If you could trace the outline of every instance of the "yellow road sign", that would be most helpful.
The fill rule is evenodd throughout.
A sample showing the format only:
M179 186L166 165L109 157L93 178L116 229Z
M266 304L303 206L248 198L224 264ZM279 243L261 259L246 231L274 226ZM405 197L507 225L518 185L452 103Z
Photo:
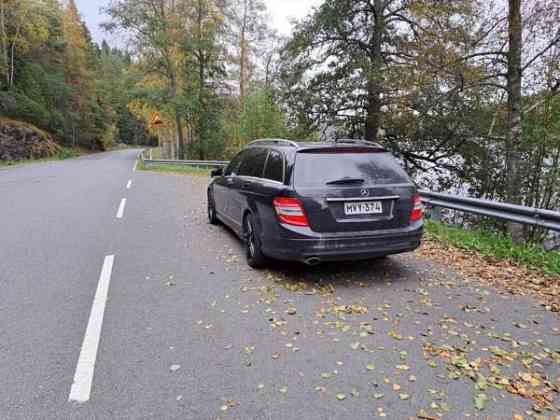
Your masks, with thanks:
M157 127L163 125L164 123L160 116L160 114L156 112L156 113L153 114L150 122L150 126L155 127Z

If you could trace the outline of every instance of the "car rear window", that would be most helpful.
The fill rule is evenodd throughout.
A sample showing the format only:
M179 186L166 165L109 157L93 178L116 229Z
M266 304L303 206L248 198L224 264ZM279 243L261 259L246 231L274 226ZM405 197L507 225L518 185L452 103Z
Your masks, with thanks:
M408 175L393 156L389 153L346 153L298 153L295 165L295 185L302 187L313 187L324 186L329 182L347 178L354 178L361 179L370 184L387 184L406 183L410 182Z
M253 148L249 149L243 153L243 161L239 170L238 175L243 176L248 176L260 178L263 174L264 166L266 159L268 155L268 150L263 148Z

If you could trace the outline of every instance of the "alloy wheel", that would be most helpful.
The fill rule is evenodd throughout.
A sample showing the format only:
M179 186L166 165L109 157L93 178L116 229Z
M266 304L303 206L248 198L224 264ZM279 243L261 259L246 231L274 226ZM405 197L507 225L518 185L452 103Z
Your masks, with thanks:
M246 231L247 237L247 246L248 252L250 257L253 257L255 254L255 238L254 231L251 220L247 219Z

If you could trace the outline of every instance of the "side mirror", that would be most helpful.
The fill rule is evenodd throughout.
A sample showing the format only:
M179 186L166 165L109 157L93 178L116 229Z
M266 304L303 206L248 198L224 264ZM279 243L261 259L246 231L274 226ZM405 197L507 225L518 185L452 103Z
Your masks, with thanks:
M211 172L211 177L219 177L223 175L223 168L216 168L218 169L213 169Z

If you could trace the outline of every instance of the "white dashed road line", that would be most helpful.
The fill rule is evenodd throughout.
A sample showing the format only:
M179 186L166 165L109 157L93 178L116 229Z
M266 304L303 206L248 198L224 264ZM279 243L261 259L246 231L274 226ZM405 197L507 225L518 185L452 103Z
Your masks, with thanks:
M132 185L132 180L129 180L126 187L128 189L130 189Z
M82 403L88 401L90 397L96 359L106 304L110 283L114 260L114 255L104 257L105 258L89 319L73 381L68 400Z
M124 212L126 204L126 198L123 198L120 203L116 217L119 219L122 219L124 215Z

